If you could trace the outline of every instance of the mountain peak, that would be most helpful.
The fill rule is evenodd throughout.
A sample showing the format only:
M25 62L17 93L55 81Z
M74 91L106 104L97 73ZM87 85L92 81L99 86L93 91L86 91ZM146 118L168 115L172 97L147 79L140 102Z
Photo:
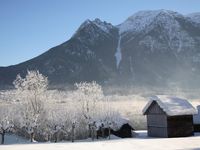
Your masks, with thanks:
M134 14L124 21L122 24L118 25L120 33L124 33L131 30L132 31L140 31L146 27L147 26L151 24L155 19L155 18L159 16L162 17L163 20L166 18L162 16L167 16L168 18L166 19L169 19L170 16L172 18L177 17L181 17L182 15L176 12L168 10L161 9L159 10L150 10L140 11Z
M152 17L152 18L157 16L161 14L166 15L168 15L175 16L182 15L177 12L169 10L161 9L158 10L145 10L136 12L136 13L129 17L126 21L129 20L133 20L137 17L139 16L144 17Z
M92 21L88 19L86 20L82 23L78 29L79 30L83 29L85 27L89 24L93 23L92 22Z
M94 25L103 31L107 33L109 33L109 30L113 28L114 26L110 23L105 22L107 21L102 21L98 18L96 18L93 20L88 19L84 21L81 25L78 30L79 31L88 26L88 25L92 25L90 24Z
M102 30L107 33L109 33L110 29L112 29L114 26L111 24L104 21L102 21L98 18L96 18L93 22L94 24Z
M94 23L101 24L104 22L99 19L100 18L95 18L92 22Z

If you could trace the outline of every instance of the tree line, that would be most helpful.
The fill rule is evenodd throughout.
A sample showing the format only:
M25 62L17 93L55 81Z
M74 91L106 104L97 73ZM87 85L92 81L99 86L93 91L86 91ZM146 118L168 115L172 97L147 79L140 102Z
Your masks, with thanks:
M56 142L62 140L70 140L73 142L77 139L85 139L89 137L93 139L98 136L96 131L106 129L104 128L111 129L118 128L125 120L121 117L117 110L113 109L109 102L104 95L101 86L95 82L87 83L88 82L76 83L74 86L74 91L66 92L67 96L67 100L62 100L66 96L59 92L50 92L48 89L48 78L43 75L38 71L31 71L27 71L27 74L23 79L19 74L13 82L15 87L15 91L14 98L12 94L10 105L7 103L0 105L0 134L2 135L2 139L1 143L4 143L4 138L6 133L11 132L27 137L29 137L31 142L38 141L51 141ZM59 98L60 103L56 103ZM105 132L100 132L103 134Z

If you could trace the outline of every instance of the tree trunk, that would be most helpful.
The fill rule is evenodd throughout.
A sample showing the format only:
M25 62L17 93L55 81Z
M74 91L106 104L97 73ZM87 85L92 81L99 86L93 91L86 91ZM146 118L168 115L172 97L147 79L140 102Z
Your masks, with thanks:
M74 141L75 137L74 139L75 135L75 124L72 124L72 130L71 137L71 141L74 142Z
M55 133L54 142L57 143L57 132Z
M101 130L103 131L101 131L103 139L105 137L104 130L103 126Z
M109 126L109 138L110 140L111 129Z
M92 141L94 141L94 135L95 137L94 132L94 128L92 126Z
M51 134L48 134L48 140L47 138L48 142L51 141Z
M102 138L104 138L105 137L104 132L104 125L102 124L100 129Z
M30 136L31 143L32 142L34 141L34 133L31 133Z
M60 136L59 131L55 133L55 142L56 144L59 140L59 134Z
M88 128L89 128L89 132L88 136L90 139L91 135L91 125L89 123Z
M2 137L1 143L3 146L5 139L5 131L3 131L1 135Z
M91 133L92 139L93 142L94 140L96 136L97 138L96 129L94 125L91 127L91 131L92 135Z

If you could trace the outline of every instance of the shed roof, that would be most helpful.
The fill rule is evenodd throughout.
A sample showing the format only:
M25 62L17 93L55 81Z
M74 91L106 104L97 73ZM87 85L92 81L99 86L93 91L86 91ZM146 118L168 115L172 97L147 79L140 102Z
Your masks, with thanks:
M129 123L129 120L127 118L123 118L119 117L120 118L114 118L114 120L110 122L112 123L110 124L111 123L105 120L105 121L100 120L102 121L96 121L97 130L98 129L99 129L103 122L105 128L108 128L109 126L114 130L118 130L119 129L125 124Z
M150 97L150 100L144 108L143 111L143 113L144 115L152 103L153 102L155 101L168 116L173 116L186 115L190 115L197 114L197 110L185 99L180 98L172 96L164 95L158 95Z

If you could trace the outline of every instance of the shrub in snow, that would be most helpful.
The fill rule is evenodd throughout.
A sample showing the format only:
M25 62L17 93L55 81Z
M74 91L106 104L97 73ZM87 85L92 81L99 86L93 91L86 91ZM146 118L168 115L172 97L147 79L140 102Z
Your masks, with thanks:
M0 108L0 116L1 114L0 121L0 128L1 140L1 144L4 144L5 140L5 135L6 133L11 131L14 127L13 120L13 114L10 113L12 113L7 105L4 105L4 106Z
M21 127L23 127L30 136L30 139L32 143L34 140L34 133L36 132L37 128L39 125L42 113L44 113L44 107L45 93L47 89L48 83L47 77L46 77L39 73L39 71L28 71L26 77L22 79L20 75L17 75L16 79L13 83L17 91L18 98L23 106L21 112Z

